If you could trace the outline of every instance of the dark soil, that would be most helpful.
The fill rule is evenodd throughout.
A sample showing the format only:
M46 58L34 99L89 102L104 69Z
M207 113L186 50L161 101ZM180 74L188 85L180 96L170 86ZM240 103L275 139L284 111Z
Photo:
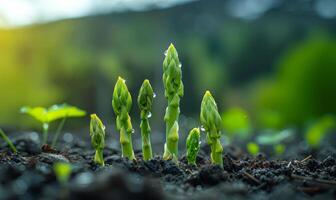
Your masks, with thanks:
M160 155L147 162L142 161L141 152L136 152L136 162L121 158L119 150L107 147L104 152L105 167L98 166L92 162L94 152L89 143L83 143L78 140L61 146L66 146L62 149L56 150L46 146L41 147L39 143L27 137L13 140L19 151L19 154L12 154L7 148L3 148L0 152L0 199L138 199L262 199L303 199L307 198L322 199L331 199L336 198L336 170L335 149L330 147L317 152L300 152L299 148L294 148L298 158L279 160L268 159L265 155L261 154L253 158L237 147L233 146L225 148L226 152L223 156L224 162L224 169L210 164L209 157L209 150L207 146L203 146L197 159L197 167L188 165L185 156L181 156L179 167L170 161L163 161ZM53 162L69 162L74 166L69 183L65 186L58 183L53 172Z

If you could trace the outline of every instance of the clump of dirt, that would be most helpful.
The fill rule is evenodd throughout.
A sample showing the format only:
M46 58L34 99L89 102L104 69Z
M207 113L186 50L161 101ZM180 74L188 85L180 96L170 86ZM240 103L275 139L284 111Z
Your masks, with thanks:
M192 199L268 199L273 198L280 199L313 197L323 199L336 197L336 160L333 154L317 158L308 155L302 159L275 160L269 159L263 153L253 158L248 155L236 146L227 147L223 155L224 167L211 165L208 154L209 150L207 146L202 147L197 158L197 166L189 166L184 155L180 158L179 166L171 161L164 161L161 156L156 156L151 160L146 162L142 160L141 152L136 152L136 160L132 161L120 157L119 150L107 147L104 151L105 167L101 167L93 163L94 152L90 146L74 142L66 144L64 149L54 149L49 146L35 147L42 146L35 141L23 138L14 141L19 150L19 154L14 154L4 147L0 152L0 199L181 199L185 198ZM57 182L52 166L55 162L70 162L73 167L71 178L67 185L62 185Z

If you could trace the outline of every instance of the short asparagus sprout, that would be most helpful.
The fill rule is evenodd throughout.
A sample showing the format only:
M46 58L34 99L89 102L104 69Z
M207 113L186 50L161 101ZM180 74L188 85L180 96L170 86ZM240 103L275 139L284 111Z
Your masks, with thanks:
M223 168L223 160L222 156L223 148L220 141L221 136L222 124L222 120L218 112L218 109L216 103L214 99L209 91L206 91L202 101L201 106L200 120L203 127L207 134L207 141L210 146L211 150L211 160L213 164L215 164L219 165Z
M181 65L178 56L178 54L173 44L171 44L168 49L165 55L166 55L163 64L163 81L165 92L165 96L168 100L168 104L164 118L166 125L166 141L165 145L163 158L166 160L171 159L177 163L178 157L178 145L168 145L168 143L174 144L172 143L178 143L178 132L172 131L174 125L176 130L178 127L178 120L180 112L179 103L180 105L180 99L184 93L184 87L182 81L182 74ZM172 140L171 142L168 141Z
M191 165L195 165L196 167L196 158L200 148L200 132L199 128L195 128L191 130L187 138L186 144L187 150L187 156L188 164Z
M60 184L65 185L68 183L72 170L72 167L70 163L62 162L58 162L53 165L53 169L57 179Z
M91 114L90 131L91 141L92 145L96 151L95 153L94 160L95 163L100 165L102 166L106 165L104 163L103 152L105 144L105 127L102 122L98 117L96 114Z
M7 136L1 128L0 130L0 136L7 144L13 152L13 153L17 153L17 150L12 142Z
M48 108L40 107L27 107L29 106L22 107L20 111L31 116L37 120L42 123L43 135L43 144L47 143L49 127L50 123L60 119L62 119L56 131L55 135L53 139L52 146L55 146L62 129L67 118L74 117L81 117L86 115L86 112L74 106L73 106L66 104L62 104L58 105L54 105Z
M132 127L131 120L129 113L130 110L132 105L132 99L127 87L125 83L125 80L120 77L119 77L114 89L112 100L112 106L117 117L116 120L116 124L117 128L120 133L120 140L122 152L122 157L125 157L131 160L135 160L135 159L132 142L132 138L131 136L134 131Z
M141 112L141 121L140 126L141 130L142 144L143 159L146 161L152 159L152 152L151 141L150 137L151 129L149 123L149 119L151 116L151 111L154 95L154 93L150 83L149 80L146 79L143 83L140 89L138 97L138 105Z
M258 154L260 150L259 149L259 145L253 142L249 142L247 145L247 151L253 156L257 156L257 154Z

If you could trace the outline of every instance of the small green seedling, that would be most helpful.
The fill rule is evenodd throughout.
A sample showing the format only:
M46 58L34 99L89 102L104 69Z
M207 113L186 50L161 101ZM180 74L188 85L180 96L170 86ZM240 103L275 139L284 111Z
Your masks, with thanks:
M189 133L189 134L187 138L186 144L187 150L187 156L188 164L196 166L196 161L197 155L200 149L200 132L199 128L193 128Z
M180 99L184 93L184 87L182 81L182 74L181 65L178 56L178 54L173 44L171 44L166 52L165 57L163 64L163 81L165 92L165 96L168 101L168 104L164 118L164 120L166 123L166 142L164 147L164 151L163 158L166 160L171 159L177 163L178 159L178 145L168 145L168 143L173 144L177 144L179 139L177 129L178 131L178 120L180 112L179 103L180 105ZM167 141L171 139L173 141Z
M132 105L132 99L127 87L125 83L125 80L120 77L119 77L114 89L112 100L112 106L115 113L117 117L116 120L116 124L117 128L120 133L120 140L122 152L122 156L127 158L131 160L135 160L135 159L132 142L132 138L131 136L134 131L132 127L131 120L129 113L130 110Z
M0 130L0 136L7 144L13 152L13 153L17 153L17 150L12 142L7 136L1 128Z
M146 161L152 159L153 155L152 154L151 140L150 137L151 129L149 123L149 119L151 116L151 112L154 95L154 93L150 83L149 80L146 79L143 83L140 89L137 101L138 101L138 105L141 112L141 121L140 126L141 130L142 144L143 159Z
M331 131L329 130L336 127L336 121L334 117L330 115L328 115L323 117L309 127L305 135L305 138L310 147L315 148L319 147L323 139L323 138Z
M203 127L207 134L207 141L210 146L211 150L211 160L213 164L215 164L219 165L223 168L223 160L222 156L223 148L220 140L221 136L222 124L222 120L218 112L217 104L209 91L206 91L202 101L201 106L200 120Z
M59 105L54 105L48 108L40 107L22 107L20 111L31 116L37 120L42 123L43 135L43 144L47 143L48 137L49 125L50 123L59 119L62 119L58 127L54 137L53 139L52 146L55 146L56 144L61 131L67 118L72 117L81 117L86 115L86 112L74 106L71 106L66 104L63 104Z
M105 143L105 127L102 122L98 117L96 114L91 114L90 128L90 132L91 140L92 145L96 151L95 154L94 158L94 162L99 165L104 166L103 149L104 151Z
M62 162L58 162L53 165L54 172L58 181L61 185L67 185L72 171L72 167L70 163Z
M241 108L237 107L235 107L229 109L223 113L222 117L223 121L223 128L226 133L232 138L236 136L240 139L246 139L249 135L251 131L251 125L247 112Z
M249 142L247 145L247 150L252 156L256 156L260 151L259 149L259 145L253 142Z

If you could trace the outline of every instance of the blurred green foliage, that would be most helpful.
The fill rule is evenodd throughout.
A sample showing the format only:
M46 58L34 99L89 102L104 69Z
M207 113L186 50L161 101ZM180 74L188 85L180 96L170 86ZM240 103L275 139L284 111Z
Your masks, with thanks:
M64 185L68 183L70 176L72 172L72 167L70 163L60 162L58 162L53 165L53 169L57 179L58 180L60 184Z
M302 125L308 120L320 117L327 113L336 113L336 94L335 90L336 86L336 39L320 33L316 33L306 40L295 46L292 50L288 51L280 61L278 65L278 71L275 80L263 83L257 92L257 103L258 111L260 116L259 120L262 124L272 126L276 128L297 124Z
M225 111L222 116L223 123L223 127L226 135L227 133L231 138L235 136L240 137L238 138L246 139L251 131L251 125L250 120L248 114L244 109L238 107L234 107Z
M252 156L256 156L259 152L260 151L259 146L259 145L253 142L249 142L247 145L247 149L248 153L252 155Z
M286 148L287 147L283 144L278 144L274 146L274 151L276 155L281 155L285 152Z
M310 126L306 132L305 135L306 142L308 143L310 147L314 148L319 147L323 139L325 138L326 134L330 133L330 130L334 128L336 128L336 121L335 117L330 115L325 115L327 116L322 117L316 121L312 124Z
M196 118L199 112L199 106L204 90L210 89L218 99L219 107L243 107L249 111L251 124L257 121L261 127L281 129L289 125L301 125L307 120L321 116L326 113L335 113L335 94L332 89L335 88L335 22L325 20L312 16L287 15L277 11L269 11L266 15L254 20L246 21L229 17L225 11L225 1L210 3L206 1L196 1L189 4L158 10L118 13L67 20L0 31L0 124L4 126L25 127L33 122L16 112L22 105L45 106L58 102L68 102L83 108L91 113L96 112L104 119L110 119L113 114L110 105L112 88L119 75L128 79L127 84L132 95L137 93L143 80L148 78L157 94L156 102L153 106L153 116L163 116L165 105L163 95L163 88L161 79L163 51L170 42L174 42L180 51L185 89L185 96L181 100L181 114ZM164 128L161 117L152 118L153 130ZM323 31L331 35L318 34L307 38L311 32L317 30ZM130 111L130 116L139 116L136 108Z

